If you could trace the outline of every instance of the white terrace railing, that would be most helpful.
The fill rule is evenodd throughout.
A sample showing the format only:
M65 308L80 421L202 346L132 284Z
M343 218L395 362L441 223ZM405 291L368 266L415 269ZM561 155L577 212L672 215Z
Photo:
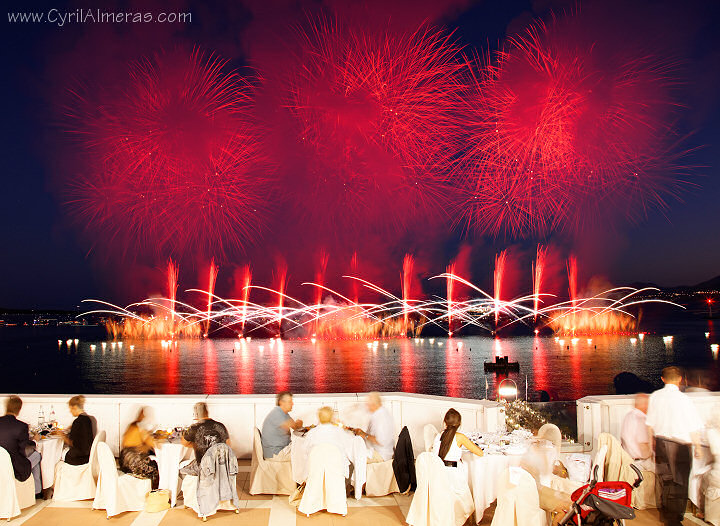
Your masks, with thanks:
M578 441L582 446L584 452L594 454L596 450L598 435L604 432L609 433L619 438L624 417L634 406L634 395L604 395L600 396L588 396L577 400L577 419ZM695 404L701 416L706 423L712 418L720 415L720 392L693 392L687 393Z
M122 432L135 417L140 407L149 407L148 420L156 429L190 425L193 421L193 405L200 401L207 402L210 416L226 425L230 434L232 446L239 458L250 458L252 447L253 427L260 428L265 417L275 404L275 395L86 395L85 411L97 420L98 429L106 431L106 441L117 456ZM396 434L406 425L410 433L416 456L423 450L423 427L429 423L441 430L444 413L452 406L462 414L462 429L494 431L504 428L505 417L503 405L493 401L398 393L382 393L383 402L395 419ZM294 394L294 408L291 414L294 418L301 418L307 424L317 423L317 409L327 405L337 410L340 420L346 425L365 428L369 417L364 407L365 393L345 393L341 394ZM47 420L52 407L59 425L69 427L73 418L66 404L71 395L53 395L21 394L23 405L19 418L32 425L36 425L41 407ZM3 408L6 395L0 395Z

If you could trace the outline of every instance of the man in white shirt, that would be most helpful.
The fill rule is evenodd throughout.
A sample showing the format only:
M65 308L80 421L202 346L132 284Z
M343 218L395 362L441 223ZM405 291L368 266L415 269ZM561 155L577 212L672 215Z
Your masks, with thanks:
M655 464L652 455L652 439L646 423L646 414L648 410L649 396L644 393L638 393L635 399L635 407L624 418L621 429L621 441L623 449L632 456L637 466L644 471L654 471Z
M696 455L700 450L699 439L703 424L694 405L688 396L678 390L682 379L682 371L677 367L671 366L662 370L662 379L665 386L650 396L646 422L655 438L656 474L662 486L662 497L661 520L667 526L681 526L687 505L689 476L692 464L692 447L694 443Z
M369 424L366 432L359 429L354 430L355 434L362 436L365 440L368 447L368 463L386 461L392 459L393 455L395 438L394 423L392 416L386 408L382 406L382 401L379 393L375 392L370 392L366 401L367 407L371 414Z

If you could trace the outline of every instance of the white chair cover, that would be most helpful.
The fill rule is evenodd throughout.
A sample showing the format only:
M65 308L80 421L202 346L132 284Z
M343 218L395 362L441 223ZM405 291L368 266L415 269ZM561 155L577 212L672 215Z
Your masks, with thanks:
M10 455L4 448L0 447L0 519L5 519L9 520L21 514L21 509L29 507L35 504L35 492L34 479L31 474L25 482L18 482L15 478Z
M306 484L298 509L299 512L308 516L316 512L324 509L329 512L345 516L347 512L347 505L345 483L345 479L343 471L342 453L337 447L331 444L318 444L311 450L308 461L309 466Z
M707 478L705 494L705 521L715 526L720 526L720 430L713 428L707 429L707 439L711 454L714 460L712 468L706 475Z
M432 451L435 439L438 434L437 428L432 424L426 424L423 429L424 441L424 451L428 452Z
M366 466L367 471L365 487L365 492L367 496L374 497L383 496L399 492L399 488L395 477L392 465L392 459L381 462L368 462Z
M430 452L423 452L417 457L416 464L417 488L415 492L405 521L412 526L462 526L473 511L473 502L468 488L467 496L457 494L453 490L447 475L446 469L440 457Z
M193 475L185 475L182 481L181 489L183 497L184 506L191 509L200 517L202 516L200 512L197 497L198 477ZM231 501L222 501L209 516L220 510L235 511L237 510Z
M249 493L252 495L263 494L269 494L290 495L296 490L296 484L292 476L292 468L290 460L281 462L264 459L261 441L260 431L255 427L252 455L251 460L251 472Z
M538 489L534 478L526 471L518 467L509 467L501 477L496 509L490 526L546 526L547 520L545 511L540 508Z
M547 440L552 443L555 448L556 454L556 458L559 458L562 440L562 436L561 432L555 424L547 423L540 427L538 431L537 438Z
M590 477L593 478L595 471L595 467L598 466L599 468L597 472L597 482L603 482L605 479L605 459L608 451L608 447L606 445L602 445L598 450L594 459L593 463L591 467Z
M140 511L144 509L146 495L151 491L151 481L147 479L141 479L118 471L115 460L109 447L106 443L100 441L97 445L97 456L99 464L99 475L96 495L92 505L93 509L105 509L108 518L127 511Z
M56 466L53 497L54 501L76 501L94 499L96 492L96 485L98 477L97 446L100 441L104 443L106 435L105 431L99 431L94 438L90 452L90 459L89 463L81 465L69 465L63 461L58 463Z

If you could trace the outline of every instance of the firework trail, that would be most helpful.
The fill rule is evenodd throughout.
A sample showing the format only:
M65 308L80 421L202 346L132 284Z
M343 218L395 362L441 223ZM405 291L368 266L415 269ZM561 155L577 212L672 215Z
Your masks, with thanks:
M359 269L358 256L356 251L354 251L351 258L350 267L350 271L351 275L355 276L359 275ZM356 305L359 301L359 294L358 287L359 285L357 280L352 280L352 300Z
M315 302L317 306L321 305L322 301L323 288L328 264L329 255L325 249L321 249L318 264L318 269L315 276L315 282L318 286L316 289ZM319 320L320 311L318 307L317 314Z
M215 264L215 260L211 259L208 269L208 282L207 291L208 295L207 304L207 318L205 332L204 336L208 335L210 326L212 309L214 300L214 294L217 277L219 270L219 266Z
M683 169L676 165L680 155L672 152L677 142L671 127L676 106L672 98L674 67L668 60L645 52L636 46L619 48L616 43L596 42L583 32L584 19L577 15L545 24L537 22L522 35L513 38L491 59L476 58L478 65L468 97L471 137L465 159L465 187L468 195L462 208L470 224L480 231L496 235L525 236L561 228L581 231L594 218L621 214L633 218L654 206L664 206L666 196L676 194L680 183L676 178Z
M174 324L175 318L175 307L178 284L178 277L179 269L177 264L172 261L172 259L168 259L167 266L167 276L166 280L167 290L167 296L169 300L169 307L171 319L171 324Z
M298 123L300 140L309 158L308 179L288 181L288 189L301 213L322 222L330 215L343 223L336 231L381 228L389 232L417 221L418 217L435 216L438 212L437 200L443 196L443 181L460 142L455 117L459 109L465 63L459 58L459 49L445 33L424 27L411 34L396 35L388 31L364 34L339 26L334 20L310 20L306 29L300 31L300 68L288 78L290 95L287 104Z
M227 62L196 50L190 53L178 50L159 54L129 65L126 83L118 86L100 86L71 92L73 100L67 116L71 119L71 131L84 145L80 166L69 185L67 203L75 217L91 231L113 241L126 253L131 248L148 248L161 254L182 253L188 249L222 254L242 248L257 236L266 202L263 191L267 178L257 125L253 121L252 88L246 80L227 68Z
M245 265L242 270L241 308L241 334L244 334L247 317L247 313L252 277L252 273L250 265Z
M533 264L532 272L533 282L534 308L535 313L533 321L537 321L537 315L541 295L541 291L544 269L545 271L545 262L547 254L547 248L539 244L537 247L535 260Z
M451 336L453 332L453 308L455 272L456 264L454 261L446 267L446 292L447 310L448 330L448 334Z
M409 302L411 298L412 290L411 291L413 277L414 257L410 254L405 254L403 260L403 264L401 278L403 304L403 322L406 334L409 327L409 319L410 307Z
M285 297L285 292L287 284L287 274L288 268L285 259L280 257L277 259L276 268L274 274L275 288L278 297L277 310L277 316L276 320L278 325L278 334L282 335L283 308Z
M497 328L502 304L502 298L501 300L503 282L506 263L507 250L504 250L495 256L494 281L494 311L495 325Z
M577 290L578 286L578 280L577 259L575 255L570 255L567 262L568 289L571 306L573 311L576 310L578 294ZM573 324L575 315L573 313ZM573 326L572 330L574 331L575 327Z

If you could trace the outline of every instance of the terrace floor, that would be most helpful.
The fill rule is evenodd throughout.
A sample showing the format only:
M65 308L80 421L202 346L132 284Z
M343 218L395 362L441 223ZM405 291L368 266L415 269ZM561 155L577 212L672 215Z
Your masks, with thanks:
M219 526L241 524L245 526L359 526L363 525L382 526L403 526L412 497L398 494L376 498L365 497L360 501L348 498L348 513L346 517L319 512L308 518L289 505L287 496L253 496L248 493L250 466L248 461L241 462L238 485L241 508L239 515L223 510L208 518L207 524ZM92 501L63 503L50 501L38 501L35 506L25 509L20 516L6 523L10 526L59 526L72 525L95 526L197 526L203 524L192 510L184 509L181 499L175 508L159 513L127 512L107 520L104 510L91 510ZM661 524L656 510L637 511L637 519L628 524L635 526L647 526ZM688 514L683 522L684 526L706 525L706 523ZM480 525L485 526L491 525L493 507L486 511ZM468 525L473 522L469 518Z

